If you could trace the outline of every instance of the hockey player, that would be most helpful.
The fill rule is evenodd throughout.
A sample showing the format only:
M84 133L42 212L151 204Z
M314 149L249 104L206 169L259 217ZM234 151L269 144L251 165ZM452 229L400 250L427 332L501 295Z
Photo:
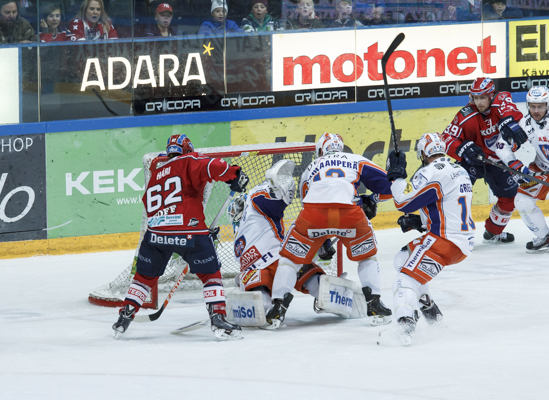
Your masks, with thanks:
M360 206L360 198L356 193L361 182L374 193L369 199L371 203L391 198L390 187L384 170L362 156L343 152L344 145L341 136L337 134L324 133L316 143L316 159L307 167L301 177L300 188L304 208L284 239L282 246L278 268L273 282L272 305L266 316L268 323L277 326L284 320L285 314L292 298L291 292L296 283L299 271L304 264L308 264L327 238L335 236L345 245L349 259L358 262L358 273L368 306L367 314L379 320L373 323L390 323L391 310L385 307L380 299L380 272L376 257L377 245L371 224Z
M220 265L212 238L206 225L202 202L205 184L214 180L223 181L230 185L232 191L243 192L249 179L239 166L230 166L223 159L207 157L196 152L187 135L172 135L168 140L166 152L168 161L153 171L142 200L148 216L148 225L139 250L136 265L137 271L129 288L117 321L112 327L117 333L124 333L147 297L151 288L157 283L173 253L177 253L188 263L191 272L196 274L204 285L203 294L210 317L212 330L219 339L232 339L241 337L241 327L226 322L225 299L220 270Z
M448 155L457 160L463 168L469 172L473 185L478 178L484 178L497 199L497 203L492 208L490 214L485 223L485 231L483 236L485 243L509 243L514 241L514 235L503 231L507 224L514 209L514 200L518 186L509 172L483 162L483 157L495 162L501 162L495 151L500 132L502 137L508 144L519 146L527 140L527 136L518 123L523 116L514 103L509 92L502 92L496 93L493 81L489 78L477 78L473 83L470 90L470 101L467 106L461 109L443 132L443 136L446 146Z
M265 182L256 186L246 195L242 194L233 200L229 206L228 212L233 221L235 232L235 239L234 246L235 256L240 265L240 273L236 280L238 285L242 291L257 291L261 293L265 312L271 305L271 295L273 279L278 266L279 260L280 245L284 238L285 232L283 217L286 208L293 202L295 191L295 183L293 178L294 162L290 160L280 160L265 172ZM325 274L324 270L319 266L311 263L303 266L299 271L295 289L318 298L320 275ZM324 259L329 259L332 254L322 247Z
M549 99L549 89L545 87L532 87L526 97L529 114L519 122L528 136L528 141L535 147L535 160L527 167L515 157L512 147L500 138L498 142L496 152L503 162L510 167L525 174L545 172L549 171L549 131L547 111ZM520 185L515 201L515 207L519 212L524 223L537 237L526 244L527 252L536 252L549 250L549 230L543 212L536 204L537 200L546 200L549 187L534 181L529 181L527 177L521 177L518 181ZM549 180L549 175L540 175L539 178L545 181Z
M401 151L398 155L393 150L389 155L387 163L387 177L392 183L391 189L397 210L409 213L419 210L421 215L406 214L398 220L404 232L413 229L427 231L423 236L414 240L395 255L394 266L399 272L393 286L393 304L398 333L404 345L410 345L420 310L428 323L434 323L442 319L442 314L429 295L429 282L446 266L460 262L472 253L475 228L471 215L472 194L472 182L467 172L459 165L451 162L450 158L445 156L445 144L438 133L426 133L421 137L417 147L417 156L422 162L422 166L411 179L411 191L407 193L405 153Z

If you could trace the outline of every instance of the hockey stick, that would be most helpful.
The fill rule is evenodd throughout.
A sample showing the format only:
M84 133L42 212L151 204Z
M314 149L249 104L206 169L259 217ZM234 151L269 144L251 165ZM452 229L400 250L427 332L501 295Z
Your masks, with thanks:
M484 157L479 157L484 163L492 165L499 168L507 171L513 174L521 176L529 180L532 180L541 184L549 187L549 182L544 181L536 177L535 175L525 174L502 164L497 163L490 160Z
M174 286L163 303L160 309L156 312L152 314L142 315L136 315L134 319L135 322L151 322L157 320L161 315L167 306L176 290L186 275L189 271L188 264L183 270ZM235 191L231 191L228 196L224 203L214 218L214 219L210 225L210 229L214 228L221 217L222 213L227 207L235 193Z
M196 322L186 326L177 329L171 332L173 334L180 334L196 330L201 328L207 325L208 322L210 322L210 318L205 320Z
M386 67L388 60L394 52L404 39L405 37L404 33L399 33L390 45L385 53L382 58L382 71L384 82L384 90L385 96L387 103L389 116L391 127L391 134L393 139L394 149L398 156L399 152L397 140L392 108L389 92L388 82L387 78Z

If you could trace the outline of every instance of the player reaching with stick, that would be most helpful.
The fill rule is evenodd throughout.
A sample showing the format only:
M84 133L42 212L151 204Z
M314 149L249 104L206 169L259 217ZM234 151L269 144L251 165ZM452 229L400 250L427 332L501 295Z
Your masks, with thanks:
M468 173L459 165L451 162L450 158L445 156L445 144L438 133L425 133L418 142L417 155L422 162L422 166L411 179L412 190L405 194L407 187L406 159L404 151L397 154L394 150L389 154L387 165L387 177L392 183L391 189L397 209L406 213L420 210L420 215L406 214L397 221L404 232L414 229L427 233L407 244L395 257L394 265L399 273L393 285L393 304L398 336L404 345L410 345L420 310L428 323L432 324L442 319L442 313L429 295L429 283L445 266L458 263L471 254L475 240L474 236L475 228L471 215L472 194L472 184ZM379 335L382 342L384 333Z
M163 273L173 253L177 253L188 263L191 272L196 274L204 284L203 293L211 321L211 327L217 338L224 339L241 338L241 327L226 321L225 299L220 270L220 265L214 245L212 236L205 223L205 217L202 203L205 184L214 181L223 181L230 185L232 191L243 192L249 180L239 166L230 166L222 159L208 157L194 151L194 147L186 135L172 135L168 140L166 152L167 162L153 170L144 195L142 199L148 216L148 226L140 247L136 263L136 272L119 313L119 320L112 326L117 334L125 332L151 290ZM151 165L156 165L156 158Z
M358 262L358 273L368 308L367 315L374 317L373 323L381 324L390 322L391 310L385 307L380 299L381 283L379 266L376 257L377 245L372 226L360 205L361 199L356 192L361 182L375 194L363 199L373 205L380 200L387 200L391 198L390 187L384 170L362 156L343 152L344 144L340 135L336 134L324 133L316 143L316 159L308 166L301 177L300 190L303 200L304 208L284 239L281 250L279 263L273 283L272 298L272 306L266 314L267 322L277 328L284 319L286 311L293 297L291 293L297 281L298 273L302 266L311 263L314 255L328 238L335 236L345 245L349 259Z
M482 157L494 162L502 162L496 153L496 143L500 135L508 143L517 148L527 140L526 132L517 124L523 116L514 103L509 92L495 92L494 82L489 78L477 78L473 83L470 90L470 101L468 105L460 110L444 131L443 136L446 146L448 155L457 160L462 167L469 173L473 186L477 179L484 178L497 199L497 203L492 207L490 214L485 223L484 241L488 243L509 243L514 241L514 235L503 231L508 223L514 208L514 200L518 187L511 173L483 162Z

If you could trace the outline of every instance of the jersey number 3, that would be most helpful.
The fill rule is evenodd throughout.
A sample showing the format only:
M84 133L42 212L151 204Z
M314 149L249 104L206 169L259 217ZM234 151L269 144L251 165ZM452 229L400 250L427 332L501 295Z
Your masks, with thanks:
M146 197L147 213L152 213L158 210L163 206L166 207L174 203L181 202L183 197L177 196L182 190L181 178L179 176L175 176L167 179L164 183L164 187L162 190L162 185L160 184L155 185L147 189ZM168 193L168 194L163 201L164 193Z

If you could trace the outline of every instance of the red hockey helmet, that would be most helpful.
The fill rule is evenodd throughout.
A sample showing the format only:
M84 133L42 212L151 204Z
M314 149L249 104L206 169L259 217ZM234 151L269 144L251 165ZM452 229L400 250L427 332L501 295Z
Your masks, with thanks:
M179 135L172 135L168 140L166 150L168 156L171 154L181 155L196 151L195 150L189 138L184 134Z
M492 79L488 77L484 78L485 77L479 77L473 81L470 91L470 96L476 96L489 95L492 100L495 95L495 87L494 83Z

